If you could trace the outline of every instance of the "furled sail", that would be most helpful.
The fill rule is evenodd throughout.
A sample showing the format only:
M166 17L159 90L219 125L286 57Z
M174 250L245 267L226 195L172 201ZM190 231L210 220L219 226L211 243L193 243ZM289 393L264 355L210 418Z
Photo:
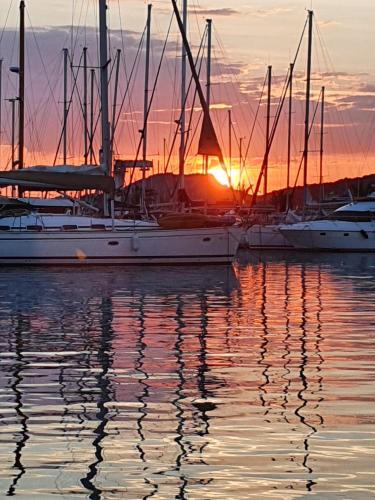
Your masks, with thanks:
M44 170L22 169L23 170L4 171L0 171L0 186L3 187L16 185L28 190L34 190L38 191L42 190L65 191L78 191L88 189L96 189L108 193L114 192L114 181L112 177L104 175L94 175L86 173L60 172Z

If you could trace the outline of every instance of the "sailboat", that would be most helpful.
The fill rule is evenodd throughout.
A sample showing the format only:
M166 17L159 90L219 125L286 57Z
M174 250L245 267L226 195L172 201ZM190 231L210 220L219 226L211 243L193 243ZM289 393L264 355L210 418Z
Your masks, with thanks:
M281 224L298 222L300 219L294 212L289 209L289 199L286 213L280 214L272 214L271 220L264 223L261 222L250 225L245 234L245 245L251 248L264 249L292 249L293 246L289 240L280 230ZM287 180L287 191L289 191L290 185L290 169L292 98L293 72L299 50L298 48L294 61L290 64L288 80L282 99L282 103L278 110L273 128L270 135L270 126L271 82L271 74L272 66L268 66L268 88L266 146L266 150L262 166L253 197L252 206L254 206L259 189L262 177L264 177L264 195L267 195L268 158L274 135L287 90L289 89L288 145ZM303 203L304 207L304 214L306 209L308 192L307 185L307 177L309 138L310 134L310 121L309 117L310 109L310 97L312 50L313 11L308 10L308 44L307 63L305 123L303 159L304 167L304 199Z
M111 176L112 168L112 157L108 102L107 0L99 0L101 95L102 160L101 172L93 175L87 173L44 171L23 168L23 141L19 148L19 153L21 170L0 172L0 186L19 185L21 190L80 191L86 189L98 189L104 193L104 209L112 215L101 216L43 213L36 212L32 208L24 207L20 210L8 210L0 216L0 264L44 265L81 264L192 264L230 263L235 259L242 229L238 227L207 227L188 229L164 229L154 222L115 219L112 198L114 190L114 182ZM25 1L20 2L21 28L24 26ZM20 107L24 108L22 81L20 87ZM24 65L20 56L20 78L24 79ZM20 54L24 53L22 43L24 37L21 29L20 44ZM24 121L20 110L20 123Z

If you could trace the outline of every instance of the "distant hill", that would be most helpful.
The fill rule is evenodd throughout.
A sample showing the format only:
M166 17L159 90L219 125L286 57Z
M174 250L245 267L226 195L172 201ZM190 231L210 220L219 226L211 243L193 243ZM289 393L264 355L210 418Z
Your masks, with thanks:
M190 199L197 202L206 202L213 205L233 205L233 195L231 189L220 184L212 175L196 174L185 175L185 190ZM363 177L347 178L324 184L325 197L333 198L347 196L349 189L354 197L363 197L375 191L375 173ZM177 188L178 176L173 174L159 174L148 177L145 181L148 201L159 203L169 203L176 194ZM281 210L285 204L287 189L281 189L270 192L266 198L258 195L257 204L273 205ZM141 187L141 181L136 181L130 187L128 202L138 204L139 198ZM303 187L297 186L293 193L293 206L302 206L303 196ZM311 201L319 199L319 184L313 184L308 186ZM237 204L241 198L239 192L235 192ZM251 192L246 198L246 204L251 202Z
M356 198L364 197L375 191L375 173L361 177L351 178L346 178L324 184L324 197L326 200L330 200L347 196L350 190L353 197ZM271 204L280 209L282 209L285 202L287 190L286 189L274 190L268 195L266 200L267 204ZM289 191L293 192L292 203L292 207L302 207L303 203L303 187L299 186L294 189ZM309 196L309 202L318 201L319 197L320 188L319 184L312 184L308 186ZM259 203L265 202L261 195L259 198Z
M194 201L206 201L211 204L233 204L233 198L231 190L227 187L220 184L212 175L196 174L185 175L185 190L189 198ZM166 203L170 202L177 191L178 181L178 176L173 174L159 174L148 177L145 181L146 187L147 199L160 203ZM132 203L136 203L139 199L139 195L141 188L141 181L136 181L130 186L129 199Z

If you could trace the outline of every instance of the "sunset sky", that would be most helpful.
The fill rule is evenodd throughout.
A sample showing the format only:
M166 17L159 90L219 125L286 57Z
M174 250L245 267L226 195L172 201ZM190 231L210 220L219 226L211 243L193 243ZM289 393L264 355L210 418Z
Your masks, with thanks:
M241 136L246 149L268 65L272 65L274 78L272 93L274 113L289 64L294 56L309 8L313 8L315 17L313 60L313 99L317 99L323 84L327 93L326 122L326 180L374 172L375 144L375 60L372 54L375 38L372 22L375 18L374 0L238 0L234 3L223 0L190 0L190 22L189 34L196 55L207 16L212 18L214 23L212 115L224 153L228 155L227 112L232 109L234 127L233 136L233 168L238 164L238 143ZM53 161L60 134L62 90L62 47L74 48L74 65L78 64L83 45L88 45L91 64L96 62L97 0L49 0L47 9L45 0L27 0L27 120L26 141L29 163ZM149 154L159 169L163 169L163 139L171 146L179 107L179 39L174 22L156 92L149 123ZM124 94L126 79L131 70L145 22L146 2L139 0L110 0L111 55L119 48L124 49L127 72L121 69L120 96ZM125 158L134 158L142 124L143 52L131 85L131 100L127 99L121 115L116 144L116 155ZM1 37L0 55L4 60L3 99L16 96L16 77L8 72L9 66L17 64L16 28L18 23L18 0L1 0L0 29L6 28ZM297 170L301 155L306 56L306 38L296 66L294 129L293 136L293 169ZM172 11L170 0L154 0L153 5L151 87L155 76ZM243 182L254 182L264 152L265 104L263 100L246 161L248 173ZM286 108L270 159L271 165L270 188L282 186L285 181L286 143ZM69 118L70 162L80 163L82 155L82 126L79 109L79 96L73 96L72 112ZM9 104L3 101L2 152L2 168L6 168L9 153L10 131ZM319 125L312 131L310 182L317 181ZM200 159L196 155L196 138L192 132L187 161L187 171L200 171ZM191 130L199 128L200 113L198 108L193 114ZM176 169L176 147L172 153L172 169ZM193 91L187 105L192 107ZM201 79L203 84L206 72L202 70ZM57 159L61 163L61 151Z

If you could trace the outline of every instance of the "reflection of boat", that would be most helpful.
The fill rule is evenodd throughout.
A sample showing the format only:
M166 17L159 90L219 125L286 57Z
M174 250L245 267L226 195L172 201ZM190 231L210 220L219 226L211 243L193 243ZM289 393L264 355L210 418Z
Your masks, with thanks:
M331 216L326 219L281 226L280 230L283 235L297 248L316 250L355 251L375 251L375 197L364 200L351 203L340 208L333 212Z

